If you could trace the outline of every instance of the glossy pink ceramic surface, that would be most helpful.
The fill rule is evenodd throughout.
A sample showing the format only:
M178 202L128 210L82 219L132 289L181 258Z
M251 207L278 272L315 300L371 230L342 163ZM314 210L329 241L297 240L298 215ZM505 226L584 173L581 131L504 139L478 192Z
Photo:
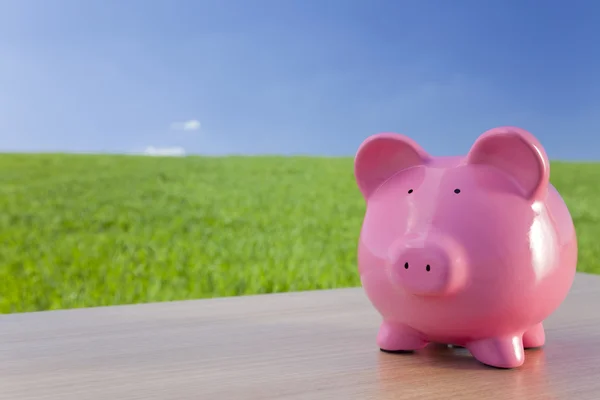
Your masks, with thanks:
M573 282L577 260L577 240L572 218L561 196L549 182L550 164L544 149L534 136L520 128L502 127L485 132L474 143L467 155L454 157L432 157L414 141L403 135L388 133L373 135L362 142L355 159L355 172L357 183L367 203L358 249L358 262L362 285L368 297L383 318L377 339L378 346L384 351L408 351L420 349L432 342L465 346L481 363L502 368L518 367L524 363L524 348L541 347L546 340L542 323L564 300Z

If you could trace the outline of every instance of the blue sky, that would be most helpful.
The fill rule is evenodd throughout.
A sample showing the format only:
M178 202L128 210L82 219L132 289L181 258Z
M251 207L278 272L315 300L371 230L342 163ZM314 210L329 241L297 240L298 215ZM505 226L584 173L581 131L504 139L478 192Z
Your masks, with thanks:
M0 5L0 151L136 152L151 146L156 149L180 147L193 154L273 154L352 155L366 136L385 130L407 133L434 155L464 154L478 134L498 125L518 125L538 135L552 159L600 160L600 1L471 0L360 0L51 0L3 0Z

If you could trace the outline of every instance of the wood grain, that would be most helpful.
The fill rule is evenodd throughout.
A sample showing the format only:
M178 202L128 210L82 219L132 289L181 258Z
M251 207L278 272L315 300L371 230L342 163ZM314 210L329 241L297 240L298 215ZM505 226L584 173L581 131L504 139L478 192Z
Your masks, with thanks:
M434 345L412 355L393 355L380 352L374 343L380 319L359 288L271 295L8 315L0 316L0 400L46 399L60 400L199 399L435 399L599 399L600 395L600 276L579 274L565 303L546 323L548 343L544 349L527 351L526 365L516 370L496 370L479 364L465 351Z

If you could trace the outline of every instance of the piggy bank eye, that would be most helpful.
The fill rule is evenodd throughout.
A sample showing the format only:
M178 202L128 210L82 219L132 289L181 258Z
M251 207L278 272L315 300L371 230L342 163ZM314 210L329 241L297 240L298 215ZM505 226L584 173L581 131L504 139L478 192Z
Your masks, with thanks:
M461 192L460 189L458 189L458 188L454 190L454 193L459 194Z
M408 192L410 195L413 191L413 189L409 189Z

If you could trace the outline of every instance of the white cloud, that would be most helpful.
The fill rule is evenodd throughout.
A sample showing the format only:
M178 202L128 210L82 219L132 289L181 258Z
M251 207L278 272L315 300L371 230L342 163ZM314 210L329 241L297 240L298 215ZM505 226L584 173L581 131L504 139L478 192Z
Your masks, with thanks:
M149 146L144 150L143 154L150 156L158 156L179 157L185 157L186 153L185 149L181 147L159 147Z
M201 126L200 122L197 120L193 119L188 121L180 122L175 122L171 124L171 128L172 130L193 131L199 130Z

